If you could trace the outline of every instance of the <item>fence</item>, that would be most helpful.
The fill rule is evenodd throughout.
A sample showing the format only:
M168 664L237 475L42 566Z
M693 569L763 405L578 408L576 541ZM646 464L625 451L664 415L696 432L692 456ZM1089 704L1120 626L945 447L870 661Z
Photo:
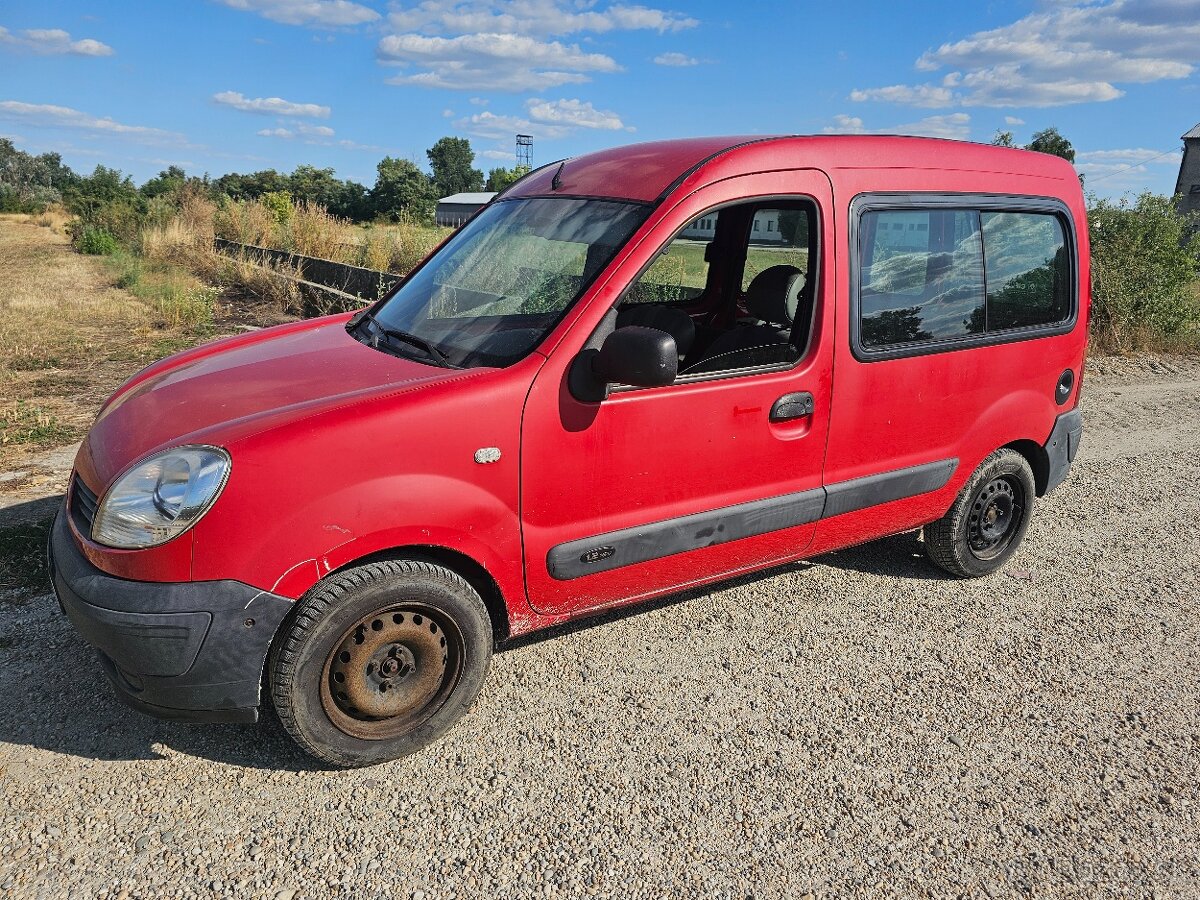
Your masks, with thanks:
M374 301L388 292L403 276L313 257L216 238L213 245L217 252L246 259L268 269L274 270L282 277L293 277L277 270L277 266L285 266L301 274L297 281L302 287L327 293L334 300L349 306Z

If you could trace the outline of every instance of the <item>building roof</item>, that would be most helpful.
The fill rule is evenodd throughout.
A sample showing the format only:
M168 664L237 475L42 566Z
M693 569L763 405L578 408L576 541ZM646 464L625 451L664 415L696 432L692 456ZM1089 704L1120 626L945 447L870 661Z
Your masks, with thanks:
M1196 126L1182 136L1182 139L1196 138L1200 138L1200 122Z
M451 195L438 200L438 204L456 204L481 206L489 202L496 196L496 192L468 192Z

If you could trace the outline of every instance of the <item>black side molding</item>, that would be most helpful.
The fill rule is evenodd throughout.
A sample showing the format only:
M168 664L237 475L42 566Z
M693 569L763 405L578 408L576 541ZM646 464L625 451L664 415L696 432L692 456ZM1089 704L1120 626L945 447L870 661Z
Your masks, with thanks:
M811 523L840 514L937 490L945 485L958 467L958 459L948 459L839 483L831 486L750 502L610 532L557 545L547 553L548 573L557 580L568 580L736 540Z
M1048 494L1065 480L1081 443L1083 427L1082 413L1078 408L1057 417L1054 428L1043 447L1046 453L1049 465L1047 483L1044 493Z
M827 518L896 500L907 498L939 489L945 485L958 467L958 459L949 459L859 478L826 486L828 497L823 517Z
M620 530L557 545L548 552L547 570L556 580L566 580L718 544L813 522L820 519L825 502L825 490L817 489L746 503Z

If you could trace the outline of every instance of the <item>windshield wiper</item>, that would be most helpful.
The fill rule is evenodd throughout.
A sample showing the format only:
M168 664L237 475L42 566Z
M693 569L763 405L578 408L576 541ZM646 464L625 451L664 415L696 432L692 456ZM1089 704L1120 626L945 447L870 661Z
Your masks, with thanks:
M431 342L405 331L384 326L369 308L360 312L347 323L347 330L354 331L364 325L368 325L368 333L371 338L371 345L377 347L379 335L416 347L420 351L430 360L442 367L449 368L462 368L451 363L443 351L436 345ZM369 330L373 328L374 334Z
M410 333L400 330L386 327L376 321L376 325L381 333L389 338L403 342L416 347L441 366L448 368L455 368L446 355L433 343Z

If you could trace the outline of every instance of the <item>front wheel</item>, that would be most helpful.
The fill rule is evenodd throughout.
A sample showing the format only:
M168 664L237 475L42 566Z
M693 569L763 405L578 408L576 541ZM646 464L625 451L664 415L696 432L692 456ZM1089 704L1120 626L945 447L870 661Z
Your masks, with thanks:
M281 723L302 748L320 760L342 768L369 765L409 755L440 737L464 714L479 693L487 673L492 650L492 629L487 610L477 592L453 571L423 560L392 560L368 564L332 576L303 598L275 645L269 663L270 694Z
M1005 447L988 456L968 481L947 513L939 520L925 528L926 553L934 563L951 574L961 577L980 577L999 570L1018 548L1028 527L1036 491L1032 470L1023 455Z

